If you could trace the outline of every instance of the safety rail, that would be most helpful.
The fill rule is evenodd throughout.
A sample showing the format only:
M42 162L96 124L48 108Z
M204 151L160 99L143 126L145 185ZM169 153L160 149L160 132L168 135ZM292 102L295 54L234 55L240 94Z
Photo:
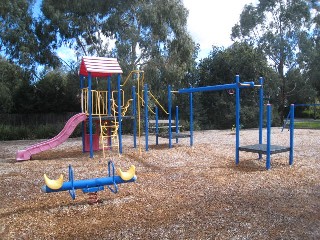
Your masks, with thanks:
M92 116L107 115L109 114L108 107L108 91L92 90L91 90ZM81 100L81 108L83 113L89 114L89 95L88 88L84 88L82 89ZM128 110L131 102L132 102L132 99L130 99L126 102L125 103L124 96L124 92L121 88L121 93L122 103L121 107L122 109L122 116L124 116ZM112 102L111 110L116 114L118 114L116 110L118 107L114 100L118 91L112 91L111 97L113 97L109 100Z
M108 92L106 91L100 91L92 90L92 103L96 103L94 104L92 104L92 114L95 115L99 115L99 114L103 115L107 115L108 113Z

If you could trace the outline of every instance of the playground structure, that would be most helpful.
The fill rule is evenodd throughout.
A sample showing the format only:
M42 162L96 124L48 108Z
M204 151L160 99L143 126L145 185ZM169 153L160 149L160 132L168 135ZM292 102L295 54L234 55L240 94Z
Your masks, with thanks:
M293 164L294 135L294 111L291 111L290 132L290 147L283 146L271 145L271 105L267 103L267 140L266 144L263 144L263 114L264 110L263 95L263 78L260 78L260 84L256 86L254 82L245 82L241 83L239 75L236 75L235 79L235 83L231 84L218 85L212 86L208 86L204 87L179 89L179 93L189 93L190 109L190 135L193 136L192 131L193 133L193 109L192 104L193 98L192 94L198 92L211 91L230 90L234 89L235 93L232 91L235 95L236 101L236 131L235 162L237 166L240 161L240 151L243 151L257 153L259 154L259 159L262 159L262 154L266 154L266 169L270 170L271 166L271 155L274 154L284 152L289 152L289 165ZM259 143L254 145L240 146L240 90L244 88L252 88L254 87L259 87ZM193 141L192 136L190 139L192 145Z
M114 193L118 193L118 188L117 184L121 184L125 183L134 182L138 179L135 174L135 168L133 164L127 172L122 172L121 169L117 169L118 175L115 175L115 169L113 161L108 161L108 170L107 177L90 179L78 180L74 180L74 174L72 166L70 164L68 169L69 175L69 182L63 182L63 175L60 175L59 179L55 180L49 179L44 173L44 177L46 185L41 188L42 192L47 193L57 192L64 191L68 191L73 200L76 198L75 189L81 189L85 193L92 193L96 194L99 190L100 191L104 190L104 186L108 186L109 190Z
M168 86L168 110L167 112L147 87L149 86L144 83L144 72L139 70L132 71L122 85L121 78L122 71L120 66L116 59L111 58L93 57L83 57L80 68L81 107L82 113L77 114L68 121L64 129L55 137L49 140L31 146L17 153L17 160L27 160L31 158L31 155L54 147L65 141L80 122L82 123L82 138L83 152L90 152L90 158L93 158L93 152L102 148L104 158L106 158L106 151L116 148L120 155L122 152L122 124L124 119L133 120L133 147L137 149L137 136L139 139L139 149L141 153L142 122L144 122L145 146L145 150L148 151L149 125L149 112L155 113L155 120L156 144L158 144L159 128L158 107L162 109L168 117L168 130L169 148L172 148L172 139L176 138L176 143L178 143L178 138L190 137L190 146L193 146L193 93L197 92L226 90L236 98L236 148L235 161L237 166L240 160L239 155L240 151L254 152L259 154L259 159L262 159L262 154L266 154L266 168L270 170L271 164L270 155L282 152L290 151L289 164L293 165L293 144L294 128L293 117L291 117L290 128L290 147L271 145L271 105L267 105L267 143L263 144L262 139L263 117L264 108L263 99L263 79L260 77L260 85L257 85L253 82L241 82L238 74L235 83L221 85L192 88L179 89L178 91L172 91L171 86ZM259 95L260 99L259 106L260 110L259 115L259 143L254 145L246 146L240 146L240 90L244 88L252 88L255 87L260 87ZM175 126L173 125L172 114L172 93L184 94L189 93L190 119L190 133L179 133L178 107L176 107L175 120ZM131 97L126 99L123 87L129 80L131 76L136 76L137 86L132 87ZM106 90L97 90L92 88L92 78L107 78ZM117 74L116 90L112 90L111 75ZM149 105L149 99L151 99L156 107L154 112ZM142 114L141 109L144 105L144 121L142 121ZM130 116L128 111L130 106L132 108ZM93 123L97 124L94 132ZM291 111L293 115L295 111ZM174 132L171 130L175 128Z
M177 139L186 136L178 135L179 131L178 124L176 127L175 135L172 136L172 127L171 100L172 89L169 85L168 94L169 108L167 112L144 83L144 72L139 70L132 71L121 85L121 77L122 71L120 66L116 59L112 58L94 57L83 57L80 67L81 108L82 112L69 119L64 128L58 135L53 138L28 147L17 152L16 157L17 161L29 160L33 155L53 148L61 144L68 139L78 124L82 123L82 140L83 152L89 152L92 159L95 151L103 149L103 154L105 159L107 151L116 148L120 155L123 151L122 140L122 124L124 119L128 119L133 121L133 147L137 148L137 136L139 139L139 149L141 152L142 120L142 114L141 110L142 106L146 106L144 109L144 130L146 145L146 151L148 151L149 124L149 112L156 114L156 131L157 145L159 136L158 119L158 107L162 109L168 117L169 148L172 146L171 139L173 137ZM92 84L93 78L106 78L106 90L101 90L93 89ZM123 89L124 85L134 76L138 86L133 86L131 95L128 99ZM116 89L112 89L112 83L111 78L115 73L117 76ZM149 106L149 97L157 107L155 111ZM178 108L176 108L176 123L178 123ZM130 106L132 115L128 115L129 111Z

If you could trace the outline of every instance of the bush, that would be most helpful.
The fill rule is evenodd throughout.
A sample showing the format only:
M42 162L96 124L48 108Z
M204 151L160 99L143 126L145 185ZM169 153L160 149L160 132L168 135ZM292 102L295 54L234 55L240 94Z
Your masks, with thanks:
M50 124L34 126L27 125L13 126L1 124L0 127L0 140L2 141L15 140L22 140L29 139L27 140L38 139L47 139L51 138L55 136L63 129L64 125L65 124L59 123L55 124ZM80 137L81 135L81 125L79 125L72 134L71 137Z

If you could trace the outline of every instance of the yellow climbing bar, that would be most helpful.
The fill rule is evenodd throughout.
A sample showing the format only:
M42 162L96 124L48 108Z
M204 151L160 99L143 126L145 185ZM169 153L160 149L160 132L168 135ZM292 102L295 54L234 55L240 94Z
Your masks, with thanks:
M165 109L156 98L149 90L148 92L150 95L162 110L168 115L169 114Z
M144 106L144 102L145 103L143 98L139 95L138 94L138 98L142 101L142 106ZM155 113L149 105L148 106L149 111L153 113L154 115Z
M117 169L117 173L121 178L122 180L127 181L132 179L135 175L135 166L133 165L132 164L127 172L123 172L120 168Z
M61 188L63 184L63 174L61 174L59 178L55 180L52 180L48 178L46 174L44 174L44 176L45 184L51 189L56 190Z
M138 82L140 82L139 79L140 81L140 77L141 75L141 86L143 86L144 76L144 71L142 70L134 70L132 71L131 71L129 75L127 77L123 84L122 83L121 87L125 86L125 85L129 80L131 76L135 73L136 74L138 74Z

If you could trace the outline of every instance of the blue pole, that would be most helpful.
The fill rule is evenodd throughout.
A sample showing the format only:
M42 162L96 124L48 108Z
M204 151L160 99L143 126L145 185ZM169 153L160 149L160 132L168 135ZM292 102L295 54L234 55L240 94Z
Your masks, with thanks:
M84 76L82 75L80 75L80 89L84 88Z
M169 134L169 148L172 148L172 133L171 124L172 126L171 117L172 104L171 100L172 101L171 91L171 87L172 86L168 85L168 105L169 121L169 130L168 128Z
M111 78L109 75L107 78L107 88L108 86L107 99L108 97L107 103L108 113L107 111L108 116L111 116Z
M190 146L193 146L193 93L189 93L190 110Z
M93 135L92 117L92 81L91 74L89 71L88 76L88 102L89 120L89 135L90 153L90 158L93 158L93 138L92 133Z
M85 122L84 120L81 124L82 134L82 150L84 154L85 151ZM82 75L80 75L80 86L81 92L84 87L84 76ZM83 105L84 103L84 99L82 97L82 103L81 103L83 107L84 108L86 107ZM83 110L85 109L80 109L82 110L82 113L86 112Z
M240 79L239 75L236 75L236 79L235 77L236 83L235 82L236 88L235 87L236 96L236 165L240 164L239 163L239 155L240 137L240 91L239 87Z
M148 87L146 83L144 86L144 101L145 107L144 105L145 115L145 120L144 118L145 126L145 140L146 144L145 148L147 152L148 150Z
M179 132L179 128L178 127L179 123L179 119L178 115L179 113L179 109L177 105L176 107L176 115L175 119L176 123L176 127L175 131L176 129L176 134L180 133ZM176 143L178 143L178 137L176 137Z
M271 161L270 157L271 153L271 106L269 103L267 106L267 140L266 163L266 168L268 171L271 167Z
M118 122L119 126L118 130L119 148L119 153L122 154L122 109L121 104L122 106L121 99L121 86L120 84L121 80L121 76L122 75L118 74L117 82L118 96Z
M137 146L137 140L136 142L137 134L137 125L136 108L136 93L135 86L133 86L132 89L132 94L133 104L132 102L133 106L131 107L133 107L132 111L133 115L133 132L134 148L138 147Z
M238 83L220 85L210 86L194 88L190 88L180 89L177 91L180 93L188 93L193 92L191 93L197 92L212 91L216 91L232 89L241 88L246 88L255 87L254 82L246 82L240 83L240 82L237 84ZM241 87L241 84L245 84L243 85Z
M264 97L262 96L264 95L263 90L263 79L264 78L260 77L259 82L261 86L259 90L259 144L262 144L263 142L263 113L264 109L263 100ZM259 153L259 159L262 159L262 155L263 154Z
M158 125L158 108L159 107L155 106L155 110L156 116L155 115L156 119L155 118L156 121L156 145L158 145L159 130Z
M289 165L292 165L294 161L294 130L294 115L295 105L293 104L291 104L290 109L290 152L289 161Z

